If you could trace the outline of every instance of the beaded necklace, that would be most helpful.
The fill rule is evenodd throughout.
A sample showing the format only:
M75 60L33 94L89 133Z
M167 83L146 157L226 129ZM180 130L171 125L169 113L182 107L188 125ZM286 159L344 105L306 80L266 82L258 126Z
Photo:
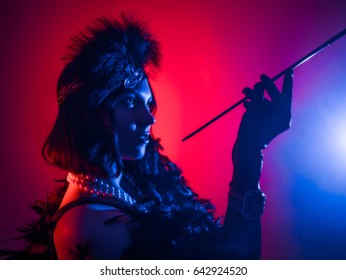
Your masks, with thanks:
M85 193L92 194L99 196L105 197L116 198L122 201L131 205L135 204L136 200L134 199L128 194L118 185L113 185L109 184L103 180L90 175L80 174L76 174L69 172L67 176L67 181L76 185L79 189Z

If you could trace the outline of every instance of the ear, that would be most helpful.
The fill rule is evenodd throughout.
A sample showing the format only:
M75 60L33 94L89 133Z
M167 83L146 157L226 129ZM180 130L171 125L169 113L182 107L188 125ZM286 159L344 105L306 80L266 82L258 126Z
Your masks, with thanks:
M100 115L103 122L106 128L109 132L109 133L114 134L115 132L115 128L114 130L113 124L111 120L110 112L100 111Z

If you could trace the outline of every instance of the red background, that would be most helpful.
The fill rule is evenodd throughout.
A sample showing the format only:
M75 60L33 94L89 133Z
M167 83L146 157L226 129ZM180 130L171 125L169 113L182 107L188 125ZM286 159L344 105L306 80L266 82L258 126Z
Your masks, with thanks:
M193 189L203 197L212 199L220 216L225 212L228 184L232 175L231 150L244 108L239 107L191 139L183 143L182 138L241 98L241 88L257 83L262 72L272 77L346 27L346 0L306 0L254 1L247 0L179 1L93 0L26 1L14 0L1 4L0 12L1 28L1 83L0 118L1 144L0 246L7 248L18 244L7 240L17 235L14 228L36 217L28 208L29 204L39 198L44 199L48 189L56 184L52 181L61 177L62 173L44 163L40 154L41 146L53 123L56 115L55 84L64 64L60 58L64 55L70 37L101 15L119 15L119 11L132 12L147 20L162 45L163 70L152 84L159 104L156 123L154 129L155 135L161 137L167 155L179 164ZM346 258L346 146L345 108L346 104L346 35L295 71L292 128L274 141L265 152L265 160L261 183L268 199L266 211L263 217L263 259L325 259Z

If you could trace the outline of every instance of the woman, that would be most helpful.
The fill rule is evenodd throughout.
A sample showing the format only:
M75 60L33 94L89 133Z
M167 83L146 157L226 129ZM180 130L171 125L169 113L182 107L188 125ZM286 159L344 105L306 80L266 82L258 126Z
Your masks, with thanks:
M281 94L268 76L261 76L261 82L255 85L254 89L246 88L244 92L249 100L245 105L247 110L243 117L233 152L234 171L230 188L227 212L223 222L215 218L213 205L208 201L199 198L186 184L179 168L165 156L160 153L161 146L150 130L155 121L156 101L150 85L150 76L159 69L160 55L158 43L142 23L123 15L118 19L99 18L95 27L89 27L86 33L73 39L71 56L58 81L57 94L59 110L53 129L44 144L42 152L47 162L68 172L66 186L57 198L61 208L49 223L53 225L50 230L53 256L60 259L234 259L260 259L261 243L260 217L264 211L265 196L258 187L262 163L262 150L274 138L289 127L292 90L292 73L287 73ZM271 97L271 102L263 97L265 89Z

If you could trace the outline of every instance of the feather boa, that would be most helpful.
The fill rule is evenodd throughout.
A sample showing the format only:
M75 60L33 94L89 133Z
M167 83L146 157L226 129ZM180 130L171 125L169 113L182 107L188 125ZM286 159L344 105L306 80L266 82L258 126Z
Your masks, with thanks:
M192 198L187 199L175 200L175 202L165 203L159 202L152 199L147 199L138 203L133 207L120 206L133 217L133 222L130 227L130 232L133 242L131 246L124 252L123 259L231 259L236 258L236 252L229 250L225 251L226 246L223 245L222 226L220 219L214 219L214 209L212 204L207 200ZM25 248L19 251L9 250L0 250L0 257L10 259L51 259L49 229L51 225L51 221L57 210L67 187L67 183L56 189L48 198L46 202L38 201L31 207L40 215L39 219L30 224L18 229L22 234L20 238L24 238L26 242ZM107 223L115 222L115 220L108 220Z

